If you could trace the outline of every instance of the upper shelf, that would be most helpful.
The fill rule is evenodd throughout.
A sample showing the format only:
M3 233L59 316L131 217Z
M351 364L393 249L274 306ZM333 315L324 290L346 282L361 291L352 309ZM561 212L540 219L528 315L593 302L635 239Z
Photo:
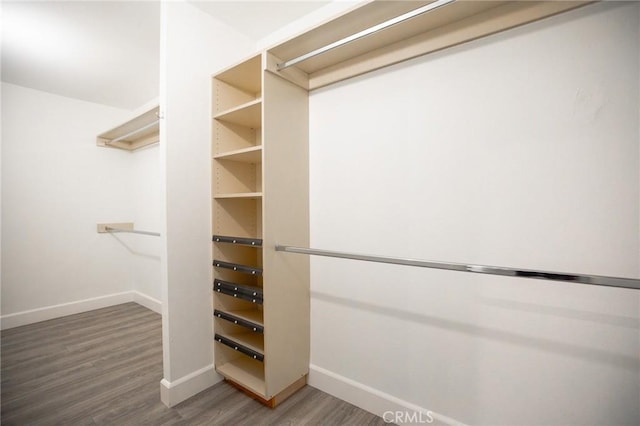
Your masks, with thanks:
M255 94L258 98L262 90L261 68L262 62L262 55L258 55L238 65L229 68L217 74L215 78L245 92Z
M221 112L215 115L213 118L251 128L261 128L261 117L262 99L259 98Z
M128 150L135 150L151 144L159 142L159 107L157 106L152 109L136 117L117 127L98 135L96 145L104 147L110 147Z
M280 71L278 65L310 53L434 2L430 1L380 1L376 0L359 7L303 33L268 50L267 69L309 90L315 89L383 67L512 28L588 4L593 1L490 1L474 0L454 1L424 13L326 51Z

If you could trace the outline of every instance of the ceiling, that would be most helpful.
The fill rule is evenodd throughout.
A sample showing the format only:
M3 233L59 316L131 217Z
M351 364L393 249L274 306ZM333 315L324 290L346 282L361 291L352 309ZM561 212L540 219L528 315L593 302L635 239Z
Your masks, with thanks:
M156 1L2 1L2 28L1 71L2 81L64 96L127 109L135 109L158 96L159 70L160 3ZM288 23L330 3L329 1L195 1L191 4L257 41Z

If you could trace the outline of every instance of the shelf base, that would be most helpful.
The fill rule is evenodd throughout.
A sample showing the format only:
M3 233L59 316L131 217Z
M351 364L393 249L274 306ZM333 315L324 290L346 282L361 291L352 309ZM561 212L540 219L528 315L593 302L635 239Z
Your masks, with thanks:
M274 408L296 392L306 386L307 380L307 375L305 375L293 383L278 394L268 400L239 384L225 377L225 381L237 389L266 406L270 408Z

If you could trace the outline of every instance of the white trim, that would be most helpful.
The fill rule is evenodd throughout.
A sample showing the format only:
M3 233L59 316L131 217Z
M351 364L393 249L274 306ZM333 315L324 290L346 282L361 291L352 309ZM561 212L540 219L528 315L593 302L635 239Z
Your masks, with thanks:
M207 366L171 382L163 378L160 383L161 400L167 407L172 407L204 390L214 385L222 380L222 376L216 373L213 364Z
M20 326L48 320L65 316L89 311L115 305L134 301L133 293L130 291L118 293L86 299L67 303L38 308L0 316L0 329L4 330Z
M0 316L0 329L3 330L66 316L130 302L134 302L151 310L160 314L162 313L162 303L158 300L137 291L128 291L76 301L67 303L43 307Z
M447 425L464 426L464 423L403 400L373 388L312 364L310 366L308 385L320 390L350 403L385 419L385 412L406 412L409 416L418 413L421 420L417 423L397 423L402 425L415 424ZM386 414L388 418L392 418L390 414ZM432 422L427 421L432 418Z
M133 301L159 314L162 314L162 302L159 300L151 297L145 294L135 290L131 292L133 296Z

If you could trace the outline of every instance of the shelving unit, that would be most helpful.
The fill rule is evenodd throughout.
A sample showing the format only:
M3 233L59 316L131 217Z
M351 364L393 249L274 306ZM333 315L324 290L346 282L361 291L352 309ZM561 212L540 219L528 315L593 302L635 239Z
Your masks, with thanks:
M159 142L159 107L157 106L148 111L135 117L119 126L98 135L96 142L97 146L121 149L132 151Z
M214 349L216 370L236 386L270 406L274 406L306 383L309 362L309 259L285 260L275 252L275 243L280 239L308 244L309 233L308 214L308 92L266 70L266 54L260 54L213 76L212 117L213 256L214 284Z

